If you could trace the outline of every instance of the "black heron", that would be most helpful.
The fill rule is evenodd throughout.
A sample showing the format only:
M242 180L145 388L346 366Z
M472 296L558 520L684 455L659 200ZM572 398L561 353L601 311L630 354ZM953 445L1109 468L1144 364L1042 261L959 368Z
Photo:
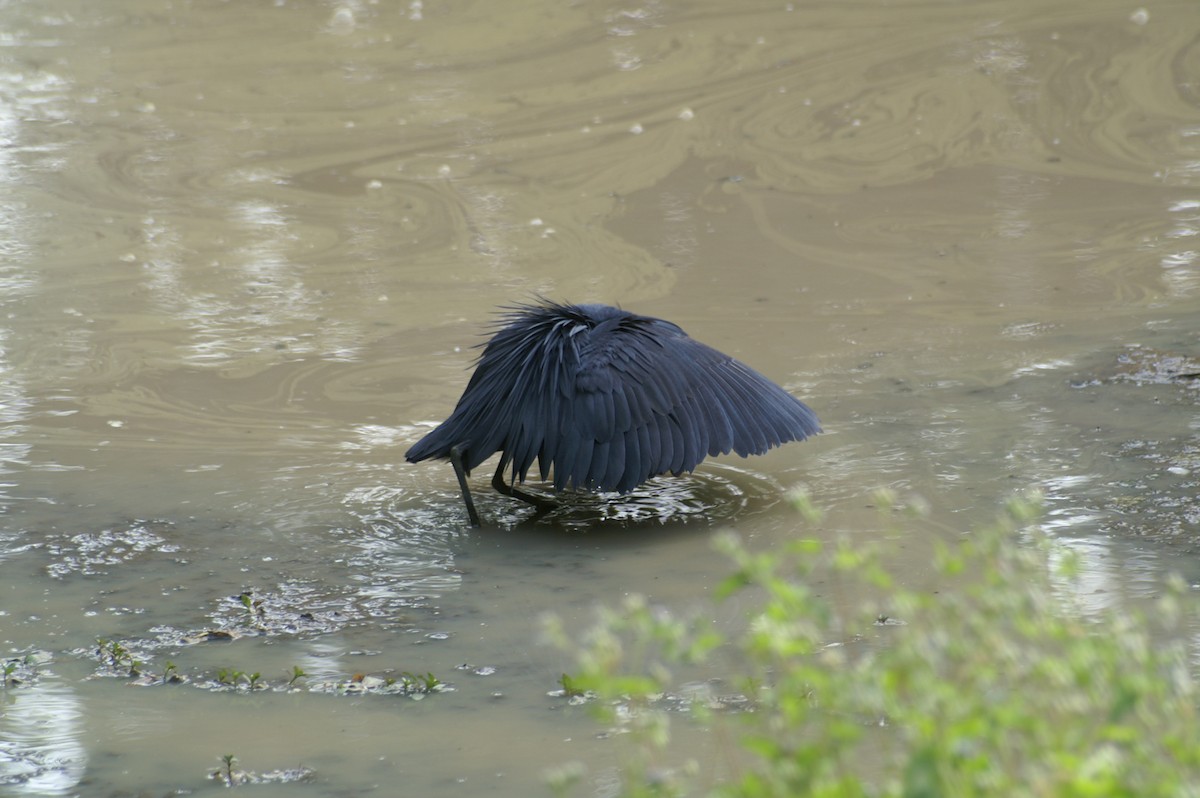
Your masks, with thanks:
M540 304L513 305L499 318L495 335L484 345L473 375L450 417L409 449L405 458L413 463L432 458L449 459L453 465L472 525L481 525L466 480L472 470L497 451L502 454L492 482L496 491L547 508L554 503L515 487L525 479L536 457L543 482L553 472L553 490L574 489L626 493L656 475L690 473L705 457L735 452L744 458L821 432L818 418L809 407L748 366L691 338L674 323L599 304L560 304L543 300Z

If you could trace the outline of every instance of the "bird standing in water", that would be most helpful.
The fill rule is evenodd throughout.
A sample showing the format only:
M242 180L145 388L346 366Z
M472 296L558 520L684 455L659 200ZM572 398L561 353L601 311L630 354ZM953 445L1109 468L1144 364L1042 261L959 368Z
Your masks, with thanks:
M524 482L536 457L543 482L553 473L553 488L626 493L656 475L690 473L705 457L735 452L743 458L822 431L814 411L747 365L691 338L671 322L599 304L572 305L544 302L507 308L495 335L485 344L470 381L450 417L409 449L405 458L412 463L435 457L452 461L472 525L481 525L466 479L470 472L494 453L502 453L492 483L498 492L547 508L554 503L515 487Z

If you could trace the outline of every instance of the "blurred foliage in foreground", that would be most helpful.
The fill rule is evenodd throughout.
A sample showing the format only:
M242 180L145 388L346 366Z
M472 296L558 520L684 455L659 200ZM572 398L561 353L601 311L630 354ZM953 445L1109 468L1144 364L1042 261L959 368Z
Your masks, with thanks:
M934 595L895 586L875 556L844 545L832 547L801 539L782 551L753 553L732 536L719 538L718 545L735 563L719 594L725 598L750 588L753 606L745 632L728 640L707 619L680 617L637 598L600 612L600 620L581 639L572 639L554 618L546 619L547 638L570 653L578 666L570 681L633 744L621 773L620 795L675 796L695 793L702 768L718 785L713 795L758 798L767 796L1200 796L1200 719L1197 716L1197 691L1179 623L1183 605L1190 600L1183 583L1172 584L1145 612L1121 608L1086 615L1069 589L1076 570L1074 557L1028 530L1039 510L1034 502L1012 501L1004 520L937 551L935 567L943 584ZM670 748L670 717L686 706L705 733L713 735L711 747L740 746L738 754L713 757L703 764ZM742 672L726 682L735 685L735 693L719 695L688 692L675 682L678 670L710 674L717 649ZM840 613L812 588L813 574L839 579L839 585L862 588L860 614ZM583 775L582 765L561 766L547 775L552 790L567 795ZM820 516L801 496L794 501L810 524ZM711 759L727 760L729 773L713 772Z

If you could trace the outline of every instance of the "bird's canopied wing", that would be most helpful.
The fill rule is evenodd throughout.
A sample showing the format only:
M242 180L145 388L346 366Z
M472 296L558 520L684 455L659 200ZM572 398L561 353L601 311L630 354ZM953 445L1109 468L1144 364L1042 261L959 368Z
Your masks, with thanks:
M707 456L736 452L743 456L762 453L787 441L801 440L821 431L813 411L751 368L693 339L672 323L603 306L545 304L514 307L485 347L467 387L449 419L406 452L409 461L448 456L453 447L460 450L463 465L469 472L498 450L502 453L499 471L510 469L514 480L524 481L535 458L544 481L553 470L556 491L566 487L627 492L656 474L691 471Z
M530 464L548 442L551 451L560 448L556 436L558 426L546 423L558 410L557 397L564 393L573 368L570 330L582 324L583 320L567 313L567 306L517 306L512 313L501 317L500 329L486 344L468 384L450 417L418 442L405 454L410 463L434 457L448 457L453 446L461 448L464 468L471 471L498 450L504 453L505 463L513 462L522 481Z
M555 444L548 447L546 438L539 454L543 479L553 467L555 489L561 490L570 484L578 488L627 492L654 475L692 471L705 457L734 452L740 455L760 454L786 442L805 439L821 430L814 411L748 366L687 336L678 326L657 319L630 316L604 329L598 325L577 341L574 385L560 395L550 415L557 420Z

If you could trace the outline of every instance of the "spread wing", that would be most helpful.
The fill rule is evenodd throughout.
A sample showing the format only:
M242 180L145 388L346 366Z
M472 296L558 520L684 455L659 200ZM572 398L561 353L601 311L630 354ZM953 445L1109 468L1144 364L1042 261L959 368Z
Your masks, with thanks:
M814 411L751 368L691 338L673 323L598 305L579 306L549 304L519 307L487 344L466 390L449 419L407 451L409 462L449 455L451 447L459 446L468 472L499 450L502 454L499 472L510 468L513 478L524 482L535 458L543 481L553 472L554 487L627 492L654 475L692 471L705 457L734 452L744 457L821 432Z
M813 410L743 363L688 337L680 328L666 321L637 316L619 321L608 328L600 324L579 344L578 365L570 391L556 407L556 437L546 439L538 457L543 480L552 469L557 491L571 484L580 489L627 492L657 474L691 472L705 457L734 452L742 456L760 454L789 441L802 440L821 431Z

